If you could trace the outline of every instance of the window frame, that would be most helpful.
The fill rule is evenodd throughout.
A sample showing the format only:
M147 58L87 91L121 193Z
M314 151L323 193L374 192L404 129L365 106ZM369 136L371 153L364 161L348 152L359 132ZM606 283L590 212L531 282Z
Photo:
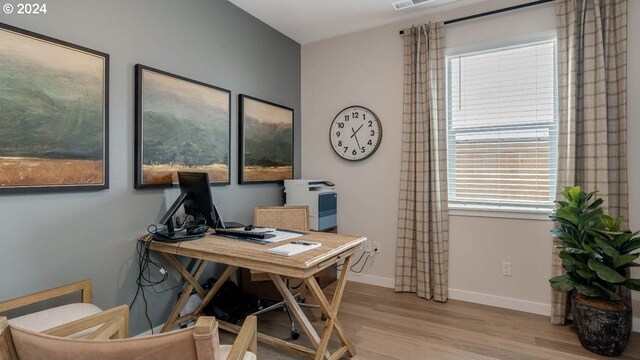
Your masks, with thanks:
M558 48L557 36L555 32L548 32L530 37L509 41L505 40L448 49L445 54L445 77L446 81L445 88L447 147L447 170L449 209L452 210L452 215L467 216L482 216L516 218L542 220L541 215L550 213L555 206L554 202L556 193L557 182L559 105ZM548 126L550 132L549 141L550 156L549 160L550 184L549 201L545 203L535 203L527 204L523 202L498 200L491 201L452 201L452 178L455 182L455 173L450 173L448 169L455 169L455 163L452 168L451 161L455 161L455 154L451 154L452 144L455 146L454 136L451 136L452 111L451 100L451 58L463 55L470 55L495 52L505 49L539 45L552 42L553 46L554 112L554 122ZM496 126L490 125L482 127L477 127L473 130L485 131ZM512 129L535 125L530 123L525 125L518 125L511 127ZM503 129L508 129L509 125L505 125Z

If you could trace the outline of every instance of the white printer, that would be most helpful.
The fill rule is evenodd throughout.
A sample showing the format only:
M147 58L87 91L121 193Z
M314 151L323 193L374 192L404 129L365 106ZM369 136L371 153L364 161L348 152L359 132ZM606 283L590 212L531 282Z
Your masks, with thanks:
M326 180L313 180L298 179L294 180L284 180L285 190L285 205L290 206L296 206L307 205L309 209L309 225L311 230L322 231L331 229L337 227L337 192L333 183Z

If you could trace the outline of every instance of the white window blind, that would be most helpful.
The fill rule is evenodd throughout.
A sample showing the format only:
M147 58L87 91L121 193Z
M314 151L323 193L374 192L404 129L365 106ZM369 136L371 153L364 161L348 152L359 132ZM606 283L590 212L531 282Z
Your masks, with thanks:
M557 93L556 44L555 39L447 57L448 174L449 178L449 203L454 206L550 208L554 201L557 163Z

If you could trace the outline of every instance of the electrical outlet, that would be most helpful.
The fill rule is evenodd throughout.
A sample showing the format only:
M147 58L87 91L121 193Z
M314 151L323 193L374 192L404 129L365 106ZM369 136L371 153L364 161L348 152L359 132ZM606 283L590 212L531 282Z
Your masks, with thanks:
M372 242L370 240L366 240L364 244L364 251L365 253L369 253L373 252L372 246Z
M512 263L508 261L503 261L502 264L502 275L505 276L512 276Z
M376 253L381 253L381 243L379 241L375 241L374 243L373 241L373 252Z

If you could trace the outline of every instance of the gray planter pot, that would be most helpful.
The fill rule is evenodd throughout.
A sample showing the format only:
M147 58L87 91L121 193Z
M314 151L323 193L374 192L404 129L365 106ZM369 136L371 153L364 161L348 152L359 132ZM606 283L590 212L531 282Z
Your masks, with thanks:
M620 355L624 350L628 342L632 326L632 310L630 306L626 305L626 309L618 311L614 310L604 310L585 304L573 298L573 311L574 323L577 333L580 342L585 349L597 354L611 357Z

